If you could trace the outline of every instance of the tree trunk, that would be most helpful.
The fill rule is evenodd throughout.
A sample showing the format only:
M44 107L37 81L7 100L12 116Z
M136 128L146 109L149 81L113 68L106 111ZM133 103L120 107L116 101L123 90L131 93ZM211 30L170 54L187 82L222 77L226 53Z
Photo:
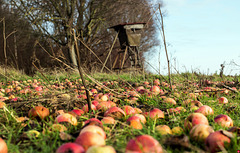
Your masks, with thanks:
M67 44L68 48L68 52L70 63L72 67L77 67L78 65L77 63L75 50L74 46L74 42L73 35L71 33L71 28L68 28L67 31L67 37L68 41Z

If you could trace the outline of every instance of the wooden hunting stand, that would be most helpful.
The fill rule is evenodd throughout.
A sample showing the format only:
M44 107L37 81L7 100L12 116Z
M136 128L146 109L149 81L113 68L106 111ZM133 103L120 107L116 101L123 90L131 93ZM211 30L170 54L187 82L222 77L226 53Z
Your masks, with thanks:
M125 23L117 25L116 25L109 28L113 28L117 33L118 31L118 37L120 42L121 48L116 57L112 66L113 70L118 70L129 69L129 67L124 67L124 64L129 60L130 60L131 66L131 68L136 70L138 69L142 69L142 63L140 59L138 48L139 44L140 46L141 35L141 31L146 23Z

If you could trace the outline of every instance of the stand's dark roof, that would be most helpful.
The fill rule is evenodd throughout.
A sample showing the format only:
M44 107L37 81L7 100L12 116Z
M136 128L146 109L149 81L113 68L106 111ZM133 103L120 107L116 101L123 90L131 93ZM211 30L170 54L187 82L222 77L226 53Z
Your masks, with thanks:
M134 23L123 23L113 26L109 27L112 28L116 29L115 30L120 28L126 25L131 25L140 24L144 24L145 25L147 23L143 22L136 22Z

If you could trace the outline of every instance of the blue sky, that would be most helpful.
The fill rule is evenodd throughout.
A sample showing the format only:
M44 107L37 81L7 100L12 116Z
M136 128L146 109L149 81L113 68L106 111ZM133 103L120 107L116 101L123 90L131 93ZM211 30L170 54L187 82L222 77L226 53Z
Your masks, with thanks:
M231 63L232 60L239 65L240 65L240 8L239 10L240 0L163 0L165 5L162 11L166 13L164 21L166 40L168 44L168 50L172 63L178 71L182 72L195 70L207 74L211 74L215 72L219 73L220 66L224 61L226 65L224 73L227 74L240 74L240 66L233 66L235 65ZM157 48L152 56L148 57L148 61L158 69L159 69L159 49L160 51L160 70L162 74L167 74L167 68L166 57L163 46L161 49ZM177 71L173 70L171 71L175 73Z

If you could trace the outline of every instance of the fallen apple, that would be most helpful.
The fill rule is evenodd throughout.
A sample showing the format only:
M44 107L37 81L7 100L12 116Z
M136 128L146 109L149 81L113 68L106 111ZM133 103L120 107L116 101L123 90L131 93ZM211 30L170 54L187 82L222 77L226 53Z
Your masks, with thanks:
M82 147L86 150L90 147L96 145L105 145L106 143L105 144L105 139L100 135L99 134L87 131L88 132L85 132L79 135L75 141L75 143L80 144L78 145L84 146Z
M150 111L148 114L151 119L162 118L164 118L164 112L157 108L155 108L151 110Z
M86 152L87 153L116 153L116 150L111 146L91 146L91 148L90 146Z
M57 124L58 123L66 122L71 124L75 126L77 125L77 121L76 117L68 113L64 113L59 115L58 115L55 120L56 120Z
M165 103L169 104L176 105L176 101L172 98L166 98L162 101Z
M83 134L85 132L91 132L96 133L103 137L105 140L106 138L106 134L102 128L98 126L94 125L89 125L85 127L81 130L81 131L79 135Z
M80 145L76 143L69 142L69 143L62 144L56 151L56 153L85 153L85 152L84 148Z
M47 108L43 106L36 106L32 108L31 108L28 113L29 118L37 118L44 119L49 116L50 113L48 108Z
M226 135L220 130L221 131L217 131L210 134L206 139L205 144L206 148L209 152L213 153L221 151L224 151L221 149L225 149L225 147L229 146L230 142L231 142L231 138L230 138Z
M185 129L189 130L193 129L191 128L198 124L202 124L209 125L208 120L203 114L199 113L193 113L191 114L185 119L184 124Z
M152 137L153 136L147 135L141 135L139 136L138 136L130 140L127 144L126 148L125 153L163 153L163 151L162 147L157 140Z
M203 142L204 142L210 133L214 132L213 128L211 126L203 124L198 124L196 125L191 129L190 134L190 138L196 141Z
M115 119L112 117L102 117L104 118L100 121L104 124L115 124Z
M155 131L160 134L163 135L172 134L172 131L169 126L165 125L159 125L155 127Z
M105 117L109 116L114 118L115 119L120 119L125 116L127 115L125 113L121 108L117 107L113 107L109 108L104 114L104 118Z
M1 137L0 139L0 153L8 153L8 148L6 143Z
M214 118L214 122L222 126L223 127L232 127L233 125L233 120L227 115L221 114L219 115Z
M224 104L228 103L228 99L225 97L220 97L219 99L218 97L218 101L220 104Z
M213 115L214 113L213 109L210 107L206 105L204 105L202 106L195 111L195 113L201 113L206 116L209 115Z

